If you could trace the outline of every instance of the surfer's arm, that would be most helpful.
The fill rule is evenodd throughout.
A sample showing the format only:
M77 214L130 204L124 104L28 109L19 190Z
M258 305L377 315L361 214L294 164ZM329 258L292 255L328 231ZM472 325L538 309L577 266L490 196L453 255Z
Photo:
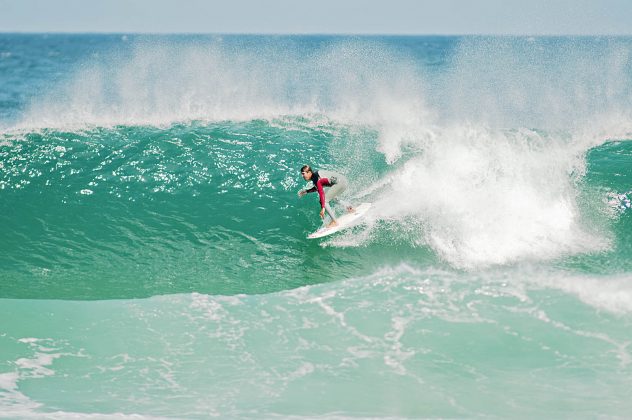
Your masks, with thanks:
M299 197L301 197L309 193L311 193L317 191L317 189L315 186L309 189L301 190L298 192Z
M320 203L321 205L321 209L325 209L325 199L324 186L330 186L329 180L326 178L320 178L316 184L316 186L319 196Z

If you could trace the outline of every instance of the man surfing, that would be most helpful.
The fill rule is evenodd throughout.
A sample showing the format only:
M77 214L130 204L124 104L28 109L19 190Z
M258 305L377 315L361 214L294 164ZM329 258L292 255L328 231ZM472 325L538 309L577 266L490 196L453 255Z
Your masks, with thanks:
M337 219L334 212L329 205L329 201L333 200L339 195L347 189L348 181L344 175L331 171L313 171L309 165L304 165L301 169L301 175L305 181L311 181L314 186L309 189L299 191L299 198L307 194L307 193L318 192L320 203L321 204L320 217L324 220L325 211L332 220L326 227L333 227L338 225ZM353 208L349 206L347 209L350 212L354 212ZM325 193L325 187L329 188Z

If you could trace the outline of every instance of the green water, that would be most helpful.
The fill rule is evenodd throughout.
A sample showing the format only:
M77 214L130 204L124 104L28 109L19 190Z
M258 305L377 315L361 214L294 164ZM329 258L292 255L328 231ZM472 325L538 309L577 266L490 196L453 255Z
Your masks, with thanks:
M5 226L11 226L5 247L3 267L13 280L2 286L7 297L32 298L100 299L140 297L194 291L219 294L262 293L327 281L344 276L370 273L383 264L366 257L366 247L324 251L319 243L305 241L306 233L318 227L316 197L298 202L296 192L299 188L295 169L309 157L315 160L324 159L334 135L318 130L304 132L273 127L261 120L249 123L229 125L176 126L166 130L144 127L69 133L49 132L28 135L2 149L5 178L1 183L6 197L2 211ZM395 261L400 260L402 250L412 256L417 251L402 246L384 251ZM374 176L380 169L376 160Z

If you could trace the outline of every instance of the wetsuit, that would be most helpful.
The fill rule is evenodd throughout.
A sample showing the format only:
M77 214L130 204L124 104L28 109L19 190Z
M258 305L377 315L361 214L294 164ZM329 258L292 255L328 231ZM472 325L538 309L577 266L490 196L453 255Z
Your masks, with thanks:
M333 221L337 220L334 213L328 203L341 193L347 189L347 180L343 175L330 171L313 171L311 181L313 182L314 186L306 191L307 193L318 192L321 208L324 208ZM325 192L324 187L332 187Z

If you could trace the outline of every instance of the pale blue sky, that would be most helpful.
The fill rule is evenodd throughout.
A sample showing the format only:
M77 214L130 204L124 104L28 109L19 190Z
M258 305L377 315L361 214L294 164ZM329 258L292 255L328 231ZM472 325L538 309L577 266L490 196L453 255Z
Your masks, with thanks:
M632 35L632 0L392 0L388 1L334 0L225 0L0 0L0 32L108 32L169 33L230 33L283 34L287 33L326 34L524 34Z

